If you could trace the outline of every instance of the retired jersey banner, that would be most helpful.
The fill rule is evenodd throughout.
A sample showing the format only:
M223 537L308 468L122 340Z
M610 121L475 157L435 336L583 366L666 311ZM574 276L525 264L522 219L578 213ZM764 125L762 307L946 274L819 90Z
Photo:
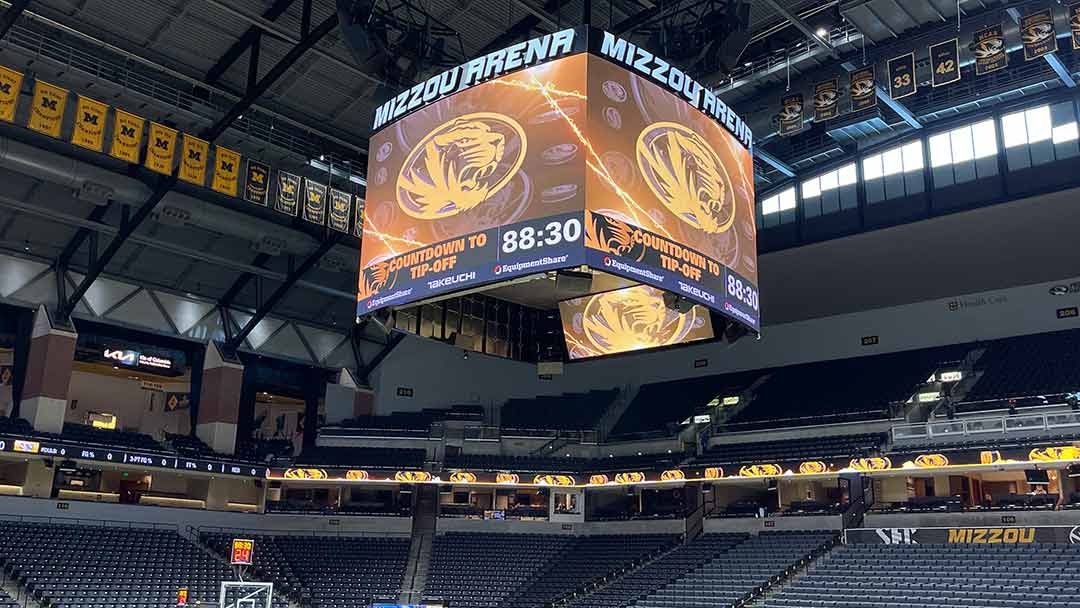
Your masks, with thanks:
M932 86L937 87L953 83L961 80L958 49L958 39L954 39L934 45L929 47L932 70Z
M781 100L781 109L779 115L779 134L783 136L793 135L803 130L804 110L804 99L802 93L797 93L784 96Z
M909 544L963 544L967 545L990 544L1002 544L1011 545L1041 543L1066 544L1080 544L1080 526L1042 526L1034 527L1012 526L991 526L984 527L886 528L864 528L847 530L844 537L846 544L884 544L888 545Z
M341 232L348 233L351 210L351 202L352 196L350 193L334 189L330 189L330 200L328 220L327 224L332 229Z
M299 207L300 183L301 179L299 176L279 170L276 181L277 191L274 202L274 209L277 211L293 217L297 216Z
M354 216L354 223L353 234L357 237L362 237L363 223L364 199L358 196L355 197Z
M34 83L33 102L27 126L31 129L48 135L55 138L60 138L61 130L68 93L66 89L39 80Z
M17 71L1 66L0 67L0 120L11 122L15 121L17 107L21 91L21 87L23 78L23 74Z
M326 207L327 185L314 181L309 178L304 178L304 195L303 220L321 225L325 225L326 221Z
M999 24L975 32L973 39L973 54L975 58L976 75L984 75L1005 68L1008 64L1008 56L1005 45L1003 27Z
M117 109L115 114L112 143L110 149L110 155L133 164L138 164L142 144L143 130L145 119L130 113Z
M80 95L77 102L75 119L71 139L71 143L84 148L98 152L103 152L105 132L105 124L108 108L107 104Z
M1053 12L1053 8L1047 8L1022 17L1020 21L1020 33L1024 51L1025 60L1030 61L1056 51L1057 47L1056 31Z
M815 84L814 98L815 122L821 122L833 119L837 117L839 113L839 80L836 78Z
M851 110L855 112L877 106L876 71L875 66L871 65L850 72L849 94L851 101Z
M220 193L235 197L238 193L238 184L241 158L239 153L217 145L215 156L215 169L212 182L212 189Z
M900 99L915 94L917 90L917 83L915 71L915 57L914 52L889 60L888 65L890 84L890 96L894 99Z
M178 131L151 121L149 131L149 137L145 162L145 166L155 172L167 175L172 175L175 149Z
M206 176L209 153L209 142L184 133L182 137L182 147L179 177L183 181L204 187Z
M245 176L244 199L249 202L262 206L267 206L269 189L270 169L269 165L248 158L246 167Z
M1071 35L1072 47L1075 50L1080 50L1080 3L1074 3L1067 7Z

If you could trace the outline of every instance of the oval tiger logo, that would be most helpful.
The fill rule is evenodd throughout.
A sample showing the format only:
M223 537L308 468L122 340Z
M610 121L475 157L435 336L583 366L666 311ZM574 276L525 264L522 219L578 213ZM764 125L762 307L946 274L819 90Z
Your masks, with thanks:
M456 471L451 474L450 479L450 483L473 483L477 482L477 476L473 473L466 471Z
M404 482L422 482L431 481L432 477L430 473L423 471L398 471L394 476L395 481Z
M326 471L321 469L307 468L296 468L286 470L284 474L284 479L294 479L301 480L305 479L310 480L324 480L328 478Z
M724 470L720 467L709 467L704 470L705 479L720 479L724 477Z
M364 481L369 479L369 473L364 470L348 470L345 475L346 480L355 481Z
M597 474L590 476L589 481L589 485L603 485L609 483L609 479L607 475Z
M887 457L869 457L867 458L860 458L852 459L850 463L851 468L861 472L878 471L887 470L892 468L891 460Z
M640 483L645 481L645 475L641 472L627 472L625 473L620 473L615 476L616 483L625 484Z
M800 464L799 471L802 474L816 474L825 473L827 470L827 466L824 462L818 461L808 461Z
M560 475L549 474L545 475L537 475L532 482L536 485L567 486L573 486L576 482L574 478L568 475Z
M684 472L680 470L665 470L661 475L661 481L680 481L686 479Z
M515 484L520 483L520 479L517 474L509 473L497 473L496 478L496 483L503 484Z
M781 467L776 464L759 464L744 466L739 470L739 476L744 477L765 477L780 476L783 472Z
M949 465L949 460L944 454L924 454L917 457L914 462L917 467L924 468L943 467Z

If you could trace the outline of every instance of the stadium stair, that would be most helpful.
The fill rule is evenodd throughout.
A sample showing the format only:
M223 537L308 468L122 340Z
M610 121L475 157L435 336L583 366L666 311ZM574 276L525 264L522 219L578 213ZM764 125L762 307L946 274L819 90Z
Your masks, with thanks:
M654 563L664 559L668 555L679 550L685 544L676 544L663 551L623 569L615 571L604 577L594 581L552 602L553 607L569 606L577 602L586 602L591 594L606 588L625 577L630 576Z
M422 592L426 585L430 566L433 540L436 530L438 514L438 486L430 485L418 485L416 489L416 497L413 512L412 531L409 555L402 584L402 590L398 600L400 604L418 604L423 596Z
M0 583L0 608L48 608L47 605L41 602L26 590L18 585L17 581L9 579L5 575Z

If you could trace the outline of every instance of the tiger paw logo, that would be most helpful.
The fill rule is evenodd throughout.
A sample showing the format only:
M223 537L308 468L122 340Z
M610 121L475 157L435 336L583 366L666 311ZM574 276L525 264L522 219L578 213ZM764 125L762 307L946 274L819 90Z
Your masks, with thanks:
M638 166L651 191L669 210L685 223L710 234L726 232L735 221L735 199L730 177L719 156L703 137L688 127L670 122L658 122L649 126L639 135L636 146Z
M397 180L397 202L401 209L411 217L424 220L436 220L453 216L476 207L505 187L521 168L526 152L526 135L521 125L506 115L489 112L479 112L464 115L442 124L427 134L407 155Z

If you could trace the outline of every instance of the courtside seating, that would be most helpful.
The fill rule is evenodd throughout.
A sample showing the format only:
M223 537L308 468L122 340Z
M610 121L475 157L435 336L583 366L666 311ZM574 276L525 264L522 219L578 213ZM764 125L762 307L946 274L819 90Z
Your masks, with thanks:
M282 592L312 608L365 608L375 599L398 597L408 558L409 538L276 535L242 536L255 539L254 568L261 578L273 582ZM200 538L219 555L227 555L233 538L242 534L203 533Z
M748 538L746 534L708 534L700 537L663 555L642 567L628 573L593 593L576 598L569 604L574 608L623 608L683 575L699 567L704 563L717 557Z
M710 608L731 605L784 571L797 562L820 550L835 537L835 532L823 531L819 532L765 532L749 539L651 594L633 605L642 608Z
M1027 545L921 545L849 545L837 547L764 603L767 608L966 608L1080 608L1080 545L1031 544Z
M673 546L679 538L672 535L598 535L576 537L561 554L554 556L543 571L519 592L516 597L504 604L518 608L542 608L549 603L577 590L590 583L641 562Z
M189 587L189 604L217 605L221 581L236 579L230 567L178 535L176 531L155 529L0 522L0 560L7 576L15 580L43 603L54 608L160 608L175 606L179 587ZM275 599L274 608L285 608L285 603Z

